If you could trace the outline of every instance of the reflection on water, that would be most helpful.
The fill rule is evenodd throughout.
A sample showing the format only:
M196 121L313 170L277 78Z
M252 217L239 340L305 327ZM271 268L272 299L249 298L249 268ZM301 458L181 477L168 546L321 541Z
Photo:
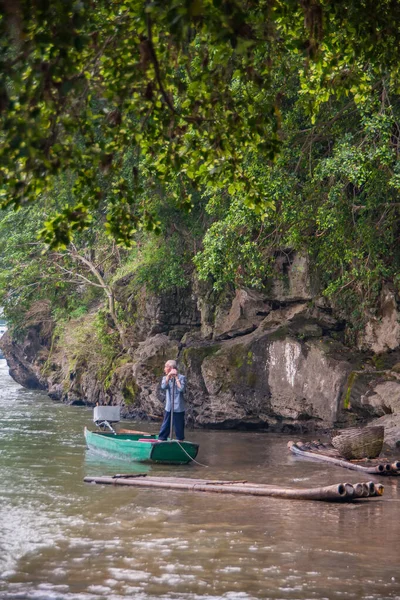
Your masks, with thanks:
M40 394L23 390L8 378L4 360L0 362L0 599L74 600L125 599L215 600L359 598L371 600L400 597L400 578L398 563L400 553L399 496L397 479L386 479L384 498L355 504L340 505L262 498L93 485L83 484L83 476L129 472L143 472L194 477L241 479L286 485L316 486L346 481L361 481L360 475L337 468L300 460L286 453L286 437L256 433L194 431L189 435L192 440L200 443L199 459L207 468L194 465L181 466L139 465L88 452L84 446L83 427L91 424L91 411L85 408L60 405ZM140 425L154 432L158 426Z
M93 475L98 475L122 473L150 473L151 465L144 463L135 463L104 453L86 449L85 455L84 457L85 471Z

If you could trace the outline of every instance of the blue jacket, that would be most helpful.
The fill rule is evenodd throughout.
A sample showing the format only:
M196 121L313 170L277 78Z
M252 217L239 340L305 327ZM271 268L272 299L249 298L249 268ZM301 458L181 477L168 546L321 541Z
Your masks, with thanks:
M166 376L163 377L161 385L161 389L166 391L166 401L165 410L170 413L171 409L171 401L173 390L173 383L174 385L174 412L185 412L184 392L186 387L186 377L178 373L178 378L181 386L181 390L177 387L175 380L170 380L167 385L166 380Z

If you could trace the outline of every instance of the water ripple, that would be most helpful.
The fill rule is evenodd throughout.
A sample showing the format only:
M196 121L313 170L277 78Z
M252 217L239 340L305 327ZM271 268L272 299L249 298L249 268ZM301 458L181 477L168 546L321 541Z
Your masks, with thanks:
M400 529L397 506L400 499L397 481L386 482L385 496L377 502L342 505L216 495L92 486L83 483L84 475L109 474L126 471L126 462L86 452L82 427L91 424L91 411L84 407L72 407L53 402L42 393L23 390L8 377L4 361L0 361L0 569L0 600L154 600L289 600L356 599L365 600L400 599L400 582L397 574L400 545ZM221 479L245 479L277 484L318 486L357 478L336 468L294 460L286 451L287 439L282 436L254 433L195 431L189 436L200 443L202 462L211 465L207 471L196 466L176 467L129 465L131 471ZM156 426L141 423L140 427L155 431Z

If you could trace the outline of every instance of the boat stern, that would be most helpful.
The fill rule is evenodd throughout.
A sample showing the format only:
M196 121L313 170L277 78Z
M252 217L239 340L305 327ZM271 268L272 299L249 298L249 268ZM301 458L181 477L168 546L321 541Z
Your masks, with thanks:
M155 462L174 464L186 464L195 459L198 453L199 445L191 442L179 442L176 440L168 440L153 444L150 459Z

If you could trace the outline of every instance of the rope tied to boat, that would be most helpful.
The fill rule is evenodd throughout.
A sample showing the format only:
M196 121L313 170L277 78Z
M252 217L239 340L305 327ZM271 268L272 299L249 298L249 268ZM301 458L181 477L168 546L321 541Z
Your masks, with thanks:
M174 440L180 447L183 451L189 458L190 460L194 462L200 466L207 468L210 466L205 464L201 463L190 456L189 454L181 444L179 441L180 440Z

